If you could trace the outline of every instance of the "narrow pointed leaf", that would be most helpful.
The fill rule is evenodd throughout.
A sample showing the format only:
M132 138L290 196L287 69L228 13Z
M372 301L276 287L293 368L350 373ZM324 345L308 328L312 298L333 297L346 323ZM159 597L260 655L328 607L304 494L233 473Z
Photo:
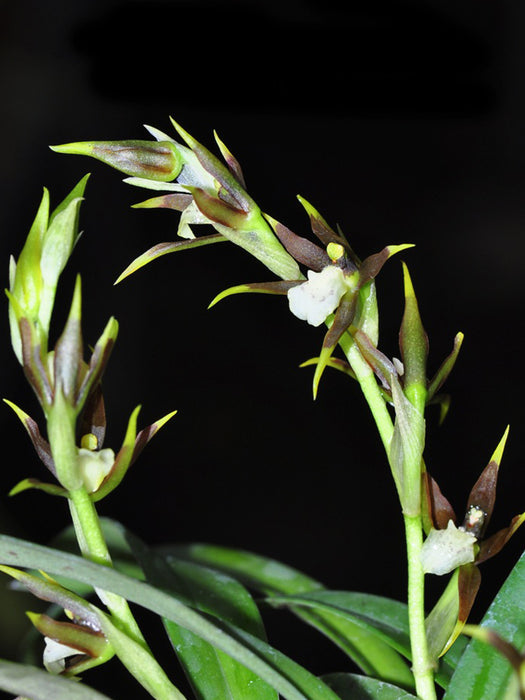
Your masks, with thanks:
M315 597L337 595L332 591L326 591L318 581L280 562L249 552L204 544L194 544L183 546L165 546L158 549L165 555L172 554L174 558L183 558L207 565L232 576L241 581L250 588L270 596L267 602L272 603L271 598L287 596L309 599L311 603ZM364 669L379 676L384 675L411 683L411 676L406 671L406 667L397 656L391 639L388 644L381 639L377 630L369 631L373 626L373 619L355 621L349 614L345 617L340 610L331 610L328 605L314 604L308 605L291 605L289 610L300 619L314 627L330 639ZM398 649L410 657L410 645L408 639L408 615L405 605L392 600L392 608L398 617L390 620L392 627L399 626L396 635ZM441 660L437 678L439 683L445 687L456 663L456 657L449 654ZM379 609L377 626L383 626L383 635L388 626L385 620L385 609ZM359 596L364 594L347 593L348 596L356 595L356 615L362 614ZM367 650L371 650L371 659L367 655ZM370 625L370 629L365 629L365 622ZM390 653L384 650L390 646ZM390 601L385 600L387 608Z
M279 652L251 635L225 623L218 624L189 608L173 596L143 582L128 577L108 567L100 565L82 558L14 538L0 535L0 562L5 564L46 570L51 574L73 578L121 596L177 623L233 657L249 668L289 700L338 700L337 696L319 679ZM119 655L117 642L104 625L104 632Z
M144 570L149 582L175 594L180 600L204 613L232 623L265 640L265 633L257 606L242 584L223 574L193 563L165 559L149 550L134 537L127 535L133 550ZM277 693L255 674L237 661L179 625L166 619L164 623L169 637L198 698L204 700L215 698L242 698L246 700L277 700Z
M341 700L417 700L416 696L399 687L374 678L369 678L355 674L339 673L334 673L323 676L323 680L335 691Z
M504 697L512 677L512 668L507 660L496 650L480 641L472 640L467 647L460 660L443 700L465 700L465 698L476 698L476 700L500 700ZM523 592L525 588L525 554L523 554L494 599L480 625L494 631L515 647L522 650L525 646L525 609L523 605Z
M253 292L258 293L278 295L286 295L288 290L299 284L302 284L302 280L294 281L287 281L282 280L266 283L248 283L231 287L223 291L216 296L209 305L208 309L212 308L215 304L229 296L241 293L248 293Z
M226 241L227 239L219 233L188 240L161 243L154 246L144 253L136 258L121 274L114 283L117 284L127 277L154 260L166 254L183 250L200 247L214 243Z
M0 688L7 692L16 694L21 697L29 697L33 700L110 700L107 696L81 683L58 676L52 675L46 671L30 666L0 659Z

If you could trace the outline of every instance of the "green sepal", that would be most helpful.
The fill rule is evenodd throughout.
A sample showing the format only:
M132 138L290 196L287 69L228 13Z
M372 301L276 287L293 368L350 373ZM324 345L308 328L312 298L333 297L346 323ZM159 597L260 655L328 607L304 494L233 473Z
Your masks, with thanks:
M428 388L427 401L429 401L435 396L450 374L454 366L461 348L464 337L463 333L460 332L455 335L452 352L447 356L433 378L429 381Z
M237 160L219 137L216 131L214 129L214 138L231 173L244 189L246 189L245 179L240 165Z
M12 402L4 398L3 401L10 407L20 420L29 436L36 451L40 459L56 478L56 471L48 442L42 437L37 423L26 413L22 409Z
M19 325L22 351L22 363L25 376L32 387L46 415L53 400L54 393L50 377L47 352L41 342L41 335L39 335L35 326L28 318L22 318Z
M103 664L113 657L115 652L104 635L85 626L67 622L60 622L46 615L26 612L32 623L41 634L59 643L78 650L79 656L74 656L72 661L60 675L70 677L82 673L89 669Z
M75 396L74 405L77 415L81 411L89 397L99 383L105 370L118 335L119 325L115 318L111 317L108 321L101 335L97 341L93 350L86 372Z
M252 225L250 216L248 211L235 207L221 199L220 197L211 195L202 188L193 186L186 186L191 193L198 208L212 223L217 223L240 232L249 231Z
M83 344L81 326L81 285L80 276L77 275L71 308L63 331L55 346L54 357L54 390L60 388L67 399L73 404L75 403L83 361Z
M359 267L360 261L350 247L347 241L344 237L337 233L330 227L322 216L313 205L300 195L297 195L297 198L305 210L309 217L312 231L325 247L332 243L337 243L343 246L354 264Z
M403 386L405 394L410 401L417 407L419 411L423 411L426 403L427 389L426 368L428 353L428 338L422 323L417 300L407 266L403 261L405 307L399 334L399 342L404 369L403 380Z
M229 296L242 293L259 293L277 295L286 295L289 289L302 283L302 280L294 281L286 281L283 280L265 283L248 283L231 287L217 294L207 308L209 309L222 300Z
M141 209L149 209L160 208L169 209L177 211L184 211L191 203L193 197L189 194L176 192L157 196L132 205L132 208Z
M174 119L170 117L171 122L176 130L196 156L203 169L215 179L230 196L232 205L235 201L239 207L246 212L259 208L246 192L236 178L225 165L220 162L219 159L195 139L177 123Z
M388 457L394 479L398 492L400 501L404 514L408 516L418 516L421 512L421 486L422 458L424 446L425 424L424 416L406 397L401 387L396 375L392 374L390 380L392 391L392 397L396 415L393 434L389 449Z
M68 491L62 487L56 484L45 483L33 478L26 478L21 481L10 490L8 494L10 496L14 496L25 491L32 489L40 490L50 495L66 497L66 499L69 495Z
M471 610L481 582L481 577L478 567L474 564L466 564L457 568L453 573L444 591L434 607L427 617L425 622L430 658L435 662L449 650L462 632Z
M170 141L154 142L147 140L124 140L120 141L79 142L50 146L51 150L59 153L90 156L130 176L142 177L156 181L167 182L175 179L179 174L183 166L183 160L174 143Z
M98 609L73 592L65 588L43 572L39 576L5 565L0 565L0 570L20 583L31 593L38 598L47 602L54 603L64 610L69 612L74 618L81 620L93 630L100 632L102 628L99 618L99 613Z
M149 263L166 254L207 245L219 242L223 242L227 240L222 234L217 233L208 236L204 236L189 240L161 243L154 246L138 257L124 270L114 283L115 285L119 283L124 279Z
M129 468L137 458L142 450L158 431L175 415L177 411L173 411L163 417L141 431L137 435L137 418L141 408L140 404L134 410L129 419L127 428L123 443L116 457L112 468L100 486L91 496L92 500L96 502L107 496L110 493L118 486L126 474Z
M61 485L69 491L74 491L84 486L78 463L78 454L75 439L76 411L60 390L54 392L53 403L49 409L47 417L47 427L48 437L56 470L56 476Z
M90 496L94 502L98 501L105 497L115 489L121 482L131 464L132 460L137 432L137 418L141 408L140 404L134 409L129 418L126 433L121 447L116 457L112 468L97 490Z
M338 342L347 329L354 318L358 295L356 291L353 290L346 293L343 297L338 307L328 330L325 336L312 382L313 399L316 399L320 380L325 369Z

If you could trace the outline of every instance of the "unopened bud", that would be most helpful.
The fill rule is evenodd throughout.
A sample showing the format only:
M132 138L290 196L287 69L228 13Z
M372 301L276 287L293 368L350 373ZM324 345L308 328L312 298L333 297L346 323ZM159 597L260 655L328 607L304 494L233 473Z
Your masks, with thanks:
M152 180L165 182L174 180L182 170L183 160L175 144L169 141L125 140L121 141L95 142L79 142L50 147L58 153L74 154L90 156L111 166L128 175Z

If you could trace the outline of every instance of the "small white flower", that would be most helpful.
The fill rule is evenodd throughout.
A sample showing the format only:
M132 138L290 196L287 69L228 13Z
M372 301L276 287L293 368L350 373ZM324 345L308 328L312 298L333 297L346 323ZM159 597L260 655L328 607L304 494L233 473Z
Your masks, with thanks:
M439 575L447 574L463 564L469 563L475 560L474 546L476 542L476 537L460 528L456 528L452 520L449 520L447 528L439 530L432 529L423 545L421 553L421 562L424 572Z
M79 650L68 646L54 640L48 637L44 637L46 645L43 654L43 662L46 669L49 673L56 675L60 674L65 668L65 659L71 656L80 654Z
M99 487L104 479L110 471L115 461L115 455L112 449L106 448L99 451L95 451L81 447L78 451L79 468L85 487L89 493L94 493Z
M308 280L302 284L292 288L288 292L289 307L292 313L302 320L306 320L310 325L317 326L321 325L326 319L337 307L342 297L349 287L341 268L335 265L329 265L320 272L308 271Z

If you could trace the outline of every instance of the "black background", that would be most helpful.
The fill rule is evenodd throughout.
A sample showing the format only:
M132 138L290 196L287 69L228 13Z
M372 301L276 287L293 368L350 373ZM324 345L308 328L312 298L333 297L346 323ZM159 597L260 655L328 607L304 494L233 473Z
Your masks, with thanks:
M245 548L285 561L335 588L367 591L404 599L405 582L402 521L381 445L357 386L341 375L326 371L316 403L311 400L311 369L298 369L299 362L318 353L323 334L289 315L286 302L276 296L234 296L210 311L205 309L218 290L246 281L270 280L271 273L234 246L215 246L163 258L115 288L112 281L134 257L158 241L173 240L177 214L162 211L138 211L129 206L148 195L121 183L119 173L86 159L57 156L46 145L88 139L148 138L142 123L170 132L169 114L207 147L214 148L214 128L242 164L250 193L265 211L305 236L308 221L294 195L300 193L321 211L332 225L339 223L362 258L390 243L416 243L402 258L409 264L430 341L430 370L436 370L459 329L467 336L449 387L454 402L444 427L437 428L437 411L429 410L427 464L461 517L470 488L510 422L493 528L505 526L523 508L523 251L525 230L525 161L522 31L525 29L525 10L521 2L4 2L0 7L1 151L0 255L7 287L8 254L18 255L46 184L56 204L85 172L92 172L82 212L83 235L61 285L63 306L68 304L75 272L82 272L86 342L94 344L109 315L116 315L122 327L105 383L109 424L107 446L118 448L131 409L142 403L141 426L177 407L179 414L153 441L117 492L100 504L100 512L121 521L150 542L203 541ZM65 504L36 492L1 501L3 531L45 543L68 522ZM26 476L46 478L21 427L6 406L2 411L1 493ZM316 637L272 617L273 642L318 672L344 670L349 667ZM388 355L397 354L397 333L403 308L400 259L388 262L379 279L382 346ZM4 302L1 392L37 418L38 408L8 347L7 304ZM484 565L478 618L523 548L520 534L498 558ZM15 655L6 615L0 632L5 655Z

